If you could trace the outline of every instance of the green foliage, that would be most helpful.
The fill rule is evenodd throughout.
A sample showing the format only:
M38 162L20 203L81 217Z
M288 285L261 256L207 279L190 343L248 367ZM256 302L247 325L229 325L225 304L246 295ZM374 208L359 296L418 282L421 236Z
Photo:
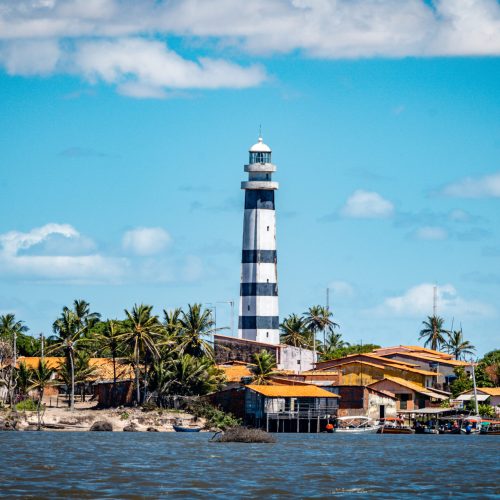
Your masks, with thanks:
M17 387L21 395L26 395L31 384L32 370L28 368L24 362L21 362L16 370L15 374L16 384L17 382Z
M438 316L429 316L426 321L423 321L424 328L420 331L419 340L425 339L424 346L429 347L434 350L438 350L442 344L445 344L445 339L444 335L449 333L444 328L444 319Z
M224 430L241 425L241 420L236 418L230 413L226 413L210 404L205 402L197 401L189 404L187 408L188 411L198 417L204 418L207 422L206 427L219 430Z
M120 414L120 418L121 420L125 420L129 419L130 416L128 412L125 411Z
M447 338L444 343L444 347L446 351L454 356L458 360L466 356L470 356L475 352L475 347L468 341L464 339L462 329L459 330L446 332L447 334Z
M348 344L343 347L327 349L320 352L320 357L321 361L341 358L353 354L359 354L368 353L380 348L380 346L375 344L356 344L350 345Z
M491 405L487 404L479 404L478 406L479 414L483 417L492 418L496 416L495 410Z
M281 333L280 334L280 341L284 344L296 347L309 349L312 348L313 341L311 332L307 327L306 320L304 317L293 314L284 319L280 326Z
M252 356L255 364L250 367L250 369L254 376L252 383L259 385L267 385L271 376L276 369L276 361L273 355L268 352L264 350L261 350L260 353L256 353Z
M485 356L480 360L476 369L476 379L478 387L496 387L500 386L500 350L496 349L485 354Z
M454 369L454 372L457 377L450 385L451 392L454 398L458 396L461 393L470 390L473 386L473 382L472 380L465 371L463 367L459 366Z
M77 386L85 383L95 373L95 369L90 366L90 355L84 351L79 351L75 353L73 363L74 361L74 384ZM68 388L71 387L72 381L71 370L69 365L67 362L63 362L58 369L58 374L60 378Z
M32 399L26 399L21 401L15 405L15 409L18 411L37 411L38 407L38 405L36 401Z

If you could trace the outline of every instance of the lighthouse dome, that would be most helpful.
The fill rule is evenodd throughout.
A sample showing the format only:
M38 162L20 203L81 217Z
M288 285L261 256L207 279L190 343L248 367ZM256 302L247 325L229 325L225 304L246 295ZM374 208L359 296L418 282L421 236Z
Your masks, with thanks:
M259 136L258 142L251 147L249 151L249 163L251 164L262 163L260 164L267 163L271 163L271 148L264 143L261 136Z
M254 153L261 152L271 153L271 148L263 142L262 136L261 138L259 135L258 142L251 147L249 151L250 152L256 152Z

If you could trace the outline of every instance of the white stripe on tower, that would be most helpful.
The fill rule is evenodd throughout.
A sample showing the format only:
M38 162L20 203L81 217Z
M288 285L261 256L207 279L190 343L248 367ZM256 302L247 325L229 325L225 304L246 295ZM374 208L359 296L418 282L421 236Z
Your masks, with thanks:
M271 163L271 149L259 139L258 143L249 148L250 160L244 169L249 175L248 181L242 183L241 187L245 190L245 203L243 233L242 264L240 293L239 336L246 339L275 344L279 344L279 319L276 246L275 192L278 188L278 183L271 181L272 173L276 171L276 166Z

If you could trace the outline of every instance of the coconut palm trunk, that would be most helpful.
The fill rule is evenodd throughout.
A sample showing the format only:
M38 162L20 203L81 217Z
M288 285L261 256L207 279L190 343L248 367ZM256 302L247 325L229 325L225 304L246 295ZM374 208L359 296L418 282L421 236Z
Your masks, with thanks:
M75 392L75 382L74 363L73 354L71 350L69 352L70 369L71 373L71 383L70 404L70 410L74 412Z

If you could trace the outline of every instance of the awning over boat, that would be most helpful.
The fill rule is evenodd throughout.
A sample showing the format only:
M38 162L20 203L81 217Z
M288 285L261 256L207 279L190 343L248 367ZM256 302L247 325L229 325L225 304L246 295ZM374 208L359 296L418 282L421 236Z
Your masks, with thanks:
M474 399L475 399L473 394L462 394L455 398L456 400L461 401L470 401ZM490 396L485 394L478 394L477 397L477 401L480 402L487 400Z

